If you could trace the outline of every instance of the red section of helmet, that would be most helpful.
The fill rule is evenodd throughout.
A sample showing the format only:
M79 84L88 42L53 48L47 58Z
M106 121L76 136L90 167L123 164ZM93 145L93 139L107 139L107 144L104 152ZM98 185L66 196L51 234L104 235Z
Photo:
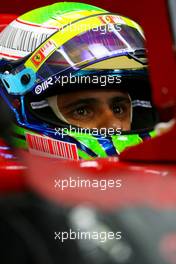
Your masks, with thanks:
M18 16L15 14L6 14L0 13L0 32L11 22ZM0 7L0 11L1 13L1 9ZM15 11L16 10L12 11L15 12Z

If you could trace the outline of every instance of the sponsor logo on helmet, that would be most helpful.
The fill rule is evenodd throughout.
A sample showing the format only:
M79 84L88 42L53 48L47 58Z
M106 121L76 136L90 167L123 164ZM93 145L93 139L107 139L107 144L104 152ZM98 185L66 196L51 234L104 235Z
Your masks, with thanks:
M32 57L31 59L32 63L36 66L36 68L41 65L44 61L56 48L56 47L55 43L51 40L50 40L44 44Z
M99 17L101 21L105 24L109 23L112 24L117 24L115 23L120 24L125 24L125 22L120 16L114 15L103 15L105 16L101 16Z
M44 136L29 134L31 133L27 133L26 136L26 138L30 152L34 154L39 154L37 155L43 156L59 158L63 158L75 160L78 160L79 158L77 151L77 147L76 144L74 144L57 140L52 139Z
M35 89L35 93L38 95L45 91L47 89L54 84L53 82L53 78L51 77L49 77L46 81L41 84L36 86Z

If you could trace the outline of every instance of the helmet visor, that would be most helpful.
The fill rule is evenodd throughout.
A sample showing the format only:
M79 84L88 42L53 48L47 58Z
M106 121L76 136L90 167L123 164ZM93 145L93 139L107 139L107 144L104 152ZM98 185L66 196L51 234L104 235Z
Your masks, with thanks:
M69 71L74 70L73 71L95 63L96 62L114 57L127 55L136 51L144 49L144 39L137 29L126 25L113 25L109 24L98 28L95 28L80 34L70 40L60 47L49 57L38 71L38 76L45 79L50 76L69 70ZM112 66L114 69L118 69L119 67L118 63ZM131 68L137 68L135 60L133 67L130 65Z

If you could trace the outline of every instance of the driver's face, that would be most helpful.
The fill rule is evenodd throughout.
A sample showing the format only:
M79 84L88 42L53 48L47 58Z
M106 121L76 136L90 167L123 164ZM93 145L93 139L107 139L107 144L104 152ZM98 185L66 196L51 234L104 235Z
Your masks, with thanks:
M90 91L72 92L63 95L59 95L57 99L58 106L60 111L64 117L70 124L85 128L109 128L127 130L131 130L131 102L130 98L128 94L120 91L97 91Z

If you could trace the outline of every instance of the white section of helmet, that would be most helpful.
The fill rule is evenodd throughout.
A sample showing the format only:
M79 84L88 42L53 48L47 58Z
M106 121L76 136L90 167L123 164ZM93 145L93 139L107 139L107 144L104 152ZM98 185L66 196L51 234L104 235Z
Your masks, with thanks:
M58 95L47 98L48 104L50 106L54 113L59 119L60 120L66 123L69 123L64 117L60 111L58 105L57 100L57 96Z

